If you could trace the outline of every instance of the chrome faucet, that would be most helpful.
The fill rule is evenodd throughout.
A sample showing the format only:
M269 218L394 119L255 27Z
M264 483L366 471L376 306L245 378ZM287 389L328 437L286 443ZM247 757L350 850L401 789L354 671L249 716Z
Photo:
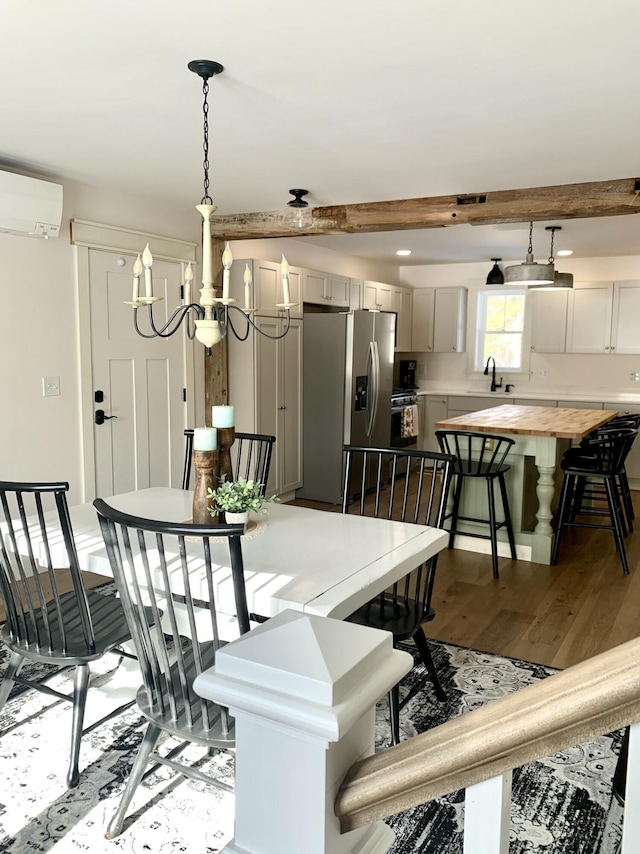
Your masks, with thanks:
M496 383L496 366L494 357L490 356L487 361L484 371L484 375L488 377L489 371L489 363L492 362L493 363L492 367L491 392L493 392L502 387L502 376L500 379L500 383Z

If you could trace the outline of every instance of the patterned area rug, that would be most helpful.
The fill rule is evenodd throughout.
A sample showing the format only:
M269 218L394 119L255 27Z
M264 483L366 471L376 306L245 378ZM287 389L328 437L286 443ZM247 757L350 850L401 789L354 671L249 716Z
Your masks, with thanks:
M65 784L70 726L70 707L31 690L19 689L0 713L0 759L3 777L0 789L0 851L15 854L118 851L136 854L174 852L216 854L233 835L233 796L161 769L151 774L138 789L123 835L111 842L104 839L104 830L115 809L145 725L135 706L85 735L81 755L81 783L79 789L68 791ZM621 811L611 796L611 785L621 734L615 733L514 771L510 854L614 854L620 837ZM423 731L555 672L549 668L435 642L431 646L449 700L442 704L433 698L429 682L401 713L404 738ZM397 835L392 854L461 854L464 793L456 793L388 820ZM226 753L210 759L196 746L183 753L206 772L215 764L217 776L233 779L233 759ZM100 690L105 681L114 678L115 659L108 656L95 668L91 691L100 717L104 711ZM386 701L380 702L377 716L378 748L387 746L389 733ZM67 691L70 684L69 675L60 675L54 680ZM7 661L6 649L0 649L0 673ZM168 738L163 749L167 751L174 745Z

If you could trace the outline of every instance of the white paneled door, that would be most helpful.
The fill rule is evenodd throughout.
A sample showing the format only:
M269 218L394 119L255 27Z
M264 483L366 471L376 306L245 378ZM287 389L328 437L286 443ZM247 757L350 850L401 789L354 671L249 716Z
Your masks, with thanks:
M181 483L185 410L182 391L185 387L185 344L182 330L167 339L144 339L135 332L131 307L123 303L132 298L132 267L135 256L90 249L89 265L93 392L94 396L94 427L96 494L101 497L150 487L165 486L179 487ZM154 295L164 298L153 307L158 326L180 302L181 267L179 263L154 260L153 269ZM140 327L147 330L147 307L139 309ZM104 412L104 422L100 424L101 417L99 411Z

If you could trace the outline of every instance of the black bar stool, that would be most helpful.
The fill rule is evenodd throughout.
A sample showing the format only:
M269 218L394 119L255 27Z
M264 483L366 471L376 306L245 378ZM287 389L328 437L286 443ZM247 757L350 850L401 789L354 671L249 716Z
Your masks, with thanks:
M561 465L563 472L563 480L558 513L558 525L551 560L552 565L556 564L563 531L568 527L601 528L612 530L624 573L630 574L624 544L624 537L627 531L619 485L624 464L637 433L636 429L623 427L602 432L582 449L578 449L563 458ZM594 517L608 516L610 525L593 521ZM578 521L578 517L587 517L588 521Z
M506 528L512 559L516 559L515 543L504 475L511 468L504 462L515 441L507 437L493 434L458 431L438 430L435 434L442 452L454 455L456 459L454 466L455 486L452 511L444 517L451 520L449 548L453 548L455 533L491 540L493 577L499 579L497 533L502 527ZM463 486L465 478L485 478L487 489L489 519L463 516L459 512ZM459 521L481 523L489 526L489 533L485 534L458 530ZM495 483L499 486L503 510L503 521L497 523L495 500Z

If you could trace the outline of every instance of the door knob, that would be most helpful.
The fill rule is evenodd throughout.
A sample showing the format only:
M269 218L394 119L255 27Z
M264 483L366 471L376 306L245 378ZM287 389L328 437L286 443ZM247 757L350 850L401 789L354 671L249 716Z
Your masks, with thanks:
M107 420L113 419L117 419L118 416L110 415L105 415L104 410L100 409L95 411L95 425L102 425Z

